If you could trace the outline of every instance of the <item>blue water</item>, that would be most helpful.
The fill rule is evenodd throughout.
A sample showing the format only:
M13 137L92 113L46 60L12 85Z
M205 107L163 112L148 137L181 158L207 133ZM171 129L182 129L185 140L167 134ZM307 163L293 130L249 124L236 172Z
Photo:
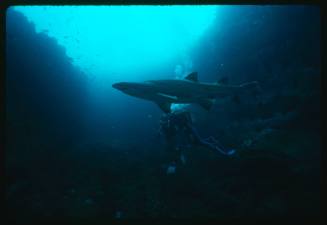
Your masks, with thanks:
M6 10L6 146L7 205L12 217L24 219L69 217L78 220L85 218L117 219L132 218L212 218L216 219L273 217L319 216L320 124L320 10L318 6L295 5L256 5L252 6L224 5L192 6L15 6ZM159 134L159 122L164 112L153 102L127 95L111 86L117 82L137 82L160 79L182 79L193 71L198 73L198 81L215 83L222 79L232 86L258 80L261 90L260 94L239 96L239 101L232 98L217 98L212 108L208 111L197 104L172 105L173 110L181 108L191 113L193 124L200 136L216 138L225 148L237 150L233 157L225 157L200 147L191 147L185 152L186 164L177 167L175 173L167 174L163 168L168 164L165 139Z

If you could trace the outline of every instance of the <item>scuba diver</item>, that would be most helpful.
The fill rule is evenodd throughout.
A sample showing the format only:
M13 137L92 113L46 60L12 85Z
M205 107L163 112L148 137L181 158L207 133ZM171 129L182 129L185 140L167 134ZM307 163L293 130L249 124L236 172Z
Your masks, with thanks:
M211 136L207 138L202 138L192 124L192 119L190 113L186 111L179 111L175 112L164 114L160 120L160 133L165 137L166 143L166 152L168 153L168 157L171 162L167 169L167 174L175 173L176 167L179 163L185 164L185 158L182 152L182 147L202 146L210 149L221 154L229 156L235 153L235 149L227 149L222 146L215 138Z

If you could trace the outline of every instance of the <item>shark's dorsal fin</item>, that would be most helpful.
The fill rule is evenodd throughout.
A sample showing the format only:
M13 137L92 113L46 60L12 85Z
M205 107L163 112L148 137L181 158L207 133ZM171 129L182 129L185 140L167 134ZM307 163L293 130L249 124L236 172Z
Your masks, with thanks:
M191 73L184 78L184 79L195 82L198 82L198 77L197 72L193 72Z
M171 111L171 103L167 102L156 102L163 112L164 111L166 113L170 113Z

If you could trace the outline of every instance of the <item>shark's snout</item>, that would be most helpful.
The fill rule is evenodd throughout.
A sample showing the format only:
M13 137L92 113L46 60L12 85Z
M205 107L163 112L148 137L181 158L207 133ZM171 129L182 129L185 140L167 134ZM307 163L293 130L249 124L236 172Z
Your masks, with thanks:
M114 88L122 91L127 89L128 87L124 84L126 83L121 82L119 83L115 83L111 86Z

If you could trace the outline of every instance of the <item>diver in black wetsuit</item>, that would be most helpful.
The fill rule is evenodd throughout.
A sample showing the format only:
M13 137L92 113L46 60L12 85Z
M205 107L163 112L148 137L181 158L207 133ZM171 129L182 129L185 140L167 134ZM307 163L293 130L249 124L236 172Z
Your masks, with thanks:
M167 173L174 173L176 166L180 162L184 164L185 162L185 158L183 154L181 149L184 147L199 146L203 146L218 152L224 155L232 155L236 150L228 150L221 145L215 138L211 137L205 139L200 137L197 131L192 124L192 119L190 113L186 111L181 112L174 112L163 115L160 121L160 133L163 134L166 140L166 149L169 158L172 163L168 166Z

